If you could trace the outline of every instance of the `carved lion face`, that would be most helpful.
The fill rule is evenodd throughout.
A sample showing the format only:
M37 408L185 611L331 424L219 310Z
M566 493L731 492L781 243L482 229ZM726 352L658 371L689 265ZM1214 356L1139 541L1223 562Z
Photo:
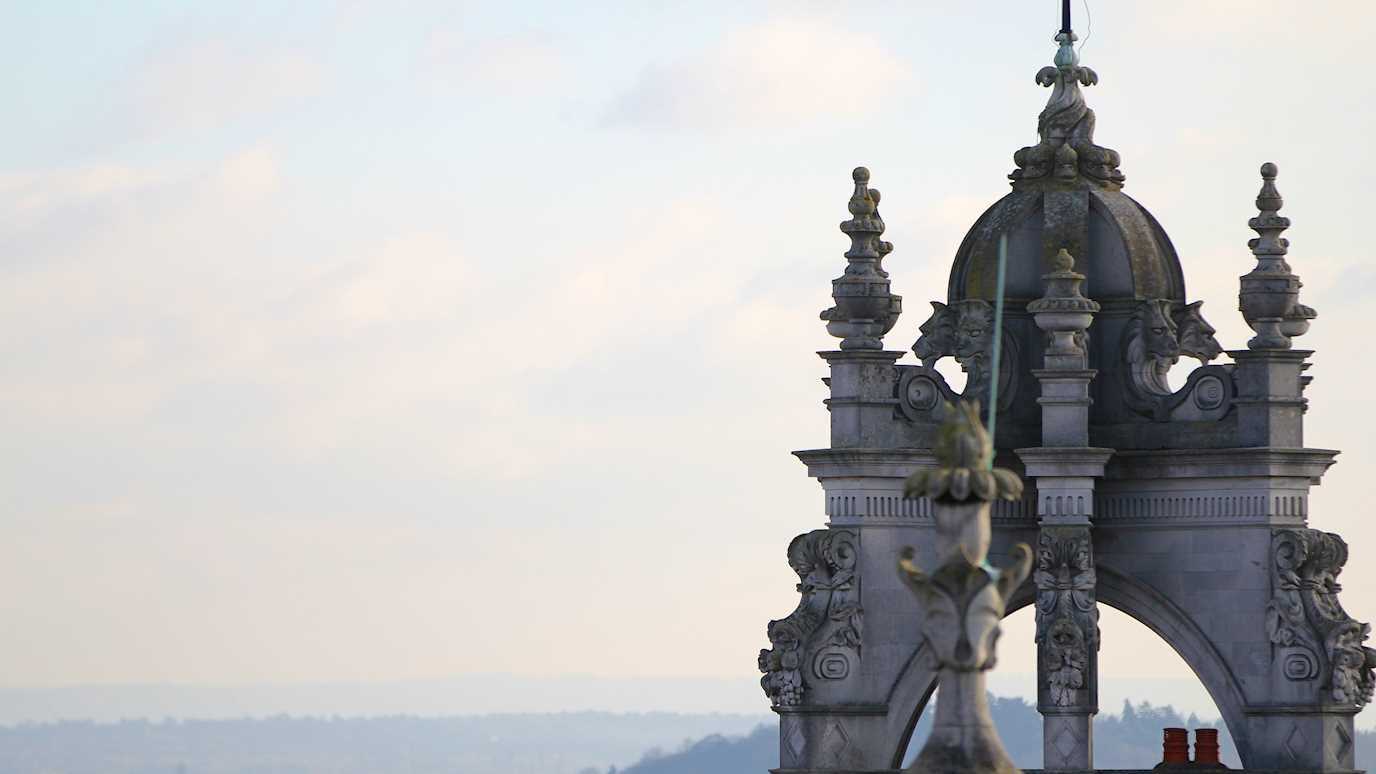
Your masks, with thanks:
M968 361L980 359L985 356L991 344L993 324L993 307L986 302L979 300L967 300L959 303L959 320L955 335L954 355L968 371Z
M1170 313L1171 301L1162 299L1153 299L1140 305L1134 321L1140 328L1140 334L1146 354L1151 358L1175 362L1180 353L1179 341L1177 337L1177 326Z

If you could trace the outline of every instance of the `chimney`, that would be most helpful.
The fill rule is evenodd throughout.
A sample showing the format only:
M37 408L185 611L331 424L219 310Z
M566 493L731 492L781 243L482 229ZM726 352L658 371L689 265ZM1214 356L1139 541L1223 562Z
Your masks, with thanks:
M1188 766L1190 763L1188 730L1183 728L1164 728L1163 733L1163 759L1157 768L1166 767Z
M1194 762L1196 766L1205 766L1213 768L1222 768L1219 757L1218 730L1211 728L1201 728L1195 730Z

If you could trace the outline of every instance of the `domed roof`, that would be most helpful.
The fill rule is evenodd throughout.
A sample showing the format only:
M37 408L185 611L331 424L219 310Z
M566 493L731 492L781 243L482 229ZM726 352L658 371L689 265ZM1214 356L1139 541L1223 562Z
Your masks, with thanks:
M1014 190L989 208L970 229L955 256L947 295L951 303L970 298L990 300L995 294L998 240L1004 234L1009 238L1006 298L1014 303L1040 297L1042 290L1041 276L1050 269L1050 260L1062 248L1076 257L1077 270L1087 275L1086 294L1098 300L1151 298L1185 302L1182 271L1176 251L1159 223L1143 206L1121 191L1123 180L1118 152L1094 144L1095 113L1086 105L1081 87L1098 83L1098 74L1080 65L1071 35L1061 35L1055 66L1041 68L1035 81L1053 89L1038 122L1039 142L1013 154L1018 168L1010 176Z
M1145 207L1121 191L1089 186L1066 190L1032 183L1008 194L985 211L971 228L958 249L950 275L948 296L951 303L968 298L994 299L999 236L1009 237L1005 297L1013 302L1039 298L1043 289L1042 275L1050 269L1050 259L1062 248L1076 256L1077 270L1087 275L1085 294L1097 300L1156 298L1184 302L1185 292L1182 269L1175 249L1163 228Z

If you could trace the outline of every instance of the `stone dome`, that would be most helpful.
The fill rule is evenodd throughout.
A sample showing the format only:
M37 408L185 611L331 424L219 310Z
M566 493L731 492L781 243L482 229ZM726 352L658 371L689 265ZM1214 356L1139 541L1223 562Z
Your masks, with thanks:
M998 241L1001 235L1009 236L1005 299L1016 306L1042 295L1042 275L1051 269L1049 261L1063 247L1076 257L1076 269L1087 276L1085 294L1099 302L1151 298L1185 303L1184 279L1178 256L1166 232L1147 209L1120 190L1088 184L1073 187L1047 182L1014 183L1016 188L985 211L967 233L956 254L949 278L948 295L950 303L970 298L993 300L995 292Z

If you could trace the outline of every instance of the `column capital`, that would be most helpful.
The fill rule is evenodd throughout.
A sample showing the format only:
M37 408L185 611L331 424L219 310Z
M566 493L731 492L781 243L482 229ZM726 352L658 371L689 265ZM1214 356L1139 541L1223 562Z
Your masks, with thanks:
M1037 478L1053 477L1060 478L1102 478L1108 461L1116 451L1114 449L1097 447L1031 447L1014 450L1023 462L1028 477Z

